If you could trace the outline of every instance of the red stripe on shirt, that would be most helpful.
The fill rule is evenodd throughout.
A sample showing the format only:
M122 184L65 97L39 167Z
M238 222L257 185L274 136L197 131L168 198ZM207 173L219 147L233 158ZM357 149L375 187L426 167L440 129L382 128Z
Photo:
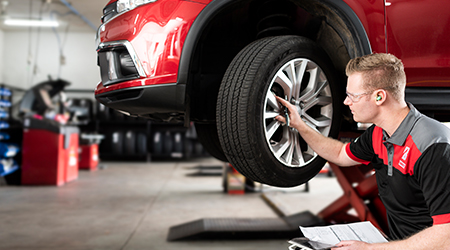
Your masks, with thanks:
M442 214L440 215L432 216L433 220L433 225L442 224L450 223L450 214Z
M353 160L363 164L367 165L371 162L369 161L368 161L360 159L353 154L350 149L350 143L348 143L345 148L347 155Z
M420 151L417 147L413 140L410 134L405 141L404 145L400 146L394 145L395 152L393 162L393 166L402 173L405 174L414 175L414 168L415 164L422 153Z

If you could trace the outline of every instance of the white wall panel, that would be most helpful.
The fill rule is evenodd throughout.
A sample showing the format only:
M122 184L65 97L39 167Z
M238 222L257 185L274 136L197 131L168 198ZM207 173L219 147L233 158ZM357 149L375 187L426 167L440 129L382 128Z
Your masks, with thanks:
M95 33L69 32L67 34L59 33L61 43L58 43L57 37L53 31L42 29L39 34L36 29L30 33L28 30L20 31L3 31L3 44L0 43L3 49L3 57L0 53L0 68L3 69L3 77L0 69L0 78L4 83L26 89L36 84L47 80L49 75L54 79L60 78L71 82L70 89L82 89L93 90L100 79L100 74L97 65L97 60L95 44ZM62 46L63 55L65 56L65 64L60 67L60 46Z

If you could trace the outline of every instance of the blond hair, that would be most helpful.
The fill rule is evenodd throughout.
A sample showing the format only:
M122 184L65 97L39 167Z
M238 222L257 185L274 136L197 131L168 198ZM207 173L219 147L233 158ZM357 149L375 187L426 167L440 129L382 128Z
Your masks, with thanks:
M398 102L404 99L404 91L406 84L406 76L403 64L400 59L391 54L378 53L376 54L371 54L352 59L348 63L346 69L346 75L349 76L355 73L362 73L363 81L363 86L366 90L370 91L378 89L383 89L390 93Z

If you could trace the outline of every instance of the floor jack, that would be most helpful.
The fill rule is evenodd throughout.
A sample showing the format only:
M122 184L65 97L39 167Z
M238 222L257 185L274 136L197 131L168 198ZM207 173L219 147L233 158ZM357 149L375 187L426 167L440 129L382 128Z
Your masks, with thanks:
M384 233L388 231L386 215L385 209L378 195L378 190L374 173L372 167L363 165L351 167L340 167L330 162L330 166L344 192L344 194L321 211L316 216L309 211L301 212L293 215L276 218L251 218L247 219L237 218L212 218L202 219L171 227L167 239L169 241L196 239L267 239L280 238L287 239L302 236L298 226L315 226L355 222L360 221L369 221Z

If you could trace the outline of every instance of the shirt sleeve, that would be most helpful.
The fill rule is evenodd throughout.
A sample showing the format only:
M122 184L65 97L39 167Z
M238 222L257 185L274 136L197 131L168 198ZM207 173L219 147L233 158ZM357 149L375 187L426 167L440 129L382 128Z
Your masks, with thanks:
M373 133L375 126L373 125L367 129L361 136L355 139L346 145L346 152L349 157L353 160L361 163L366 165L370 163L374 156L374 152L372 138Z
M438 143L429 147L422 155L415 166L415 174L421 188L433 219L433 224L441 224L450 223L450 144L446 143Z

